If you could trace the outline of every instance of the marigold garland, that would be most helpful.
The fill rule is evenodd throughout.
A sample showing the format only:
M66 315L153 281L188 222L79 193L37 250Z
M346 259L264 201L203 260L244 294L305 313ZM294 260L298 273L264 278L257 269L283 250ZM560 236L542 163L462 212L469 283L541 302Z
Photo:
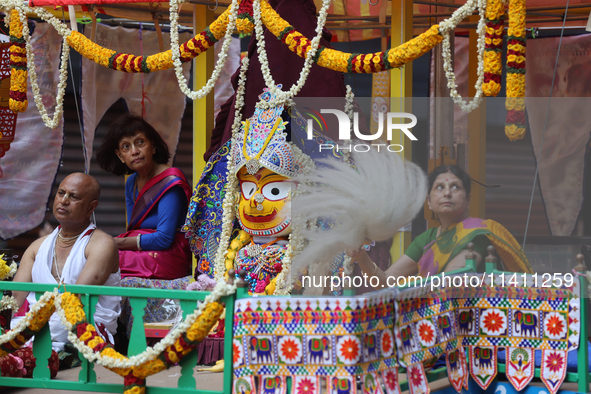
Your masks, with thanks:
M440 33L438 25L434 25L429 30L399 46L384 52L369 54L350 54L320 46L317 52L315 61L318 65L336 71L354 73L373 73L400 67L426 53L442 41L443 37ZM290 50L299 56L305 58L311 46L311 40L300 33L286 21L277 14L267 1L261 1L262 21L269 31L288 46Z
M502 0L490 0L487 2L486 15L486 27L485 42L484 65L484 82L482 86L483 93L487 96L497 96L501 88L502 60L502 56L501 52L503 43L504 29L504 5Z
M198 343L204 339L218 320L224 308L219 302L209 302L204 311L186 331L180 335L173 345L167 347L155 359L150 359L135 367L125 368L119 368L112 365L105 365L106 368L124 377L124 393L143 393L145 389L145 379L149 376L162 371L176 364L186 355L197 347ZM93 326L88 323L81 303L78 297L70 293L64 293L61 297L61 306L63 310L63 317L72 327L71 331L83 345L81 352L86 358L92 359L92 353L122 361L130 360L116 351L102 339Z
M0 254L0 281L2 281L10 278L13 277L17 270L17 266L15 262L14 261L9 265L8 266L7 261L5 258L5 254Z
M11 74L9 100L9 108L16 113L25 111L28 107L27 94L27 78L28 78L25 40L23 37L23 25L18 11L15 9L10 12L10 40L11 44L10 51L10 60Z
M525 51L526 39L525 24L526 0L510 0L509 5L509 22L507 46L507 81L506 104L507 114L505 132L508 137L511 141L523 138L526 130L525 117Z
M54 301L56 293L45 293L17 325L14 329L6 332L0 336L0 357L3 357L14 352L20 348L45 325L55 310Z
M118 53L94 43L89 39L79 32L73 31L71 35L67 38L68 44L83 56L101 65L115 70L133 73L149 73L155 71L164 70L173 67L172 56L171 50L152 55L146 57L129 54ZM225 35L230 9L228 9L207 28L190 40L180 45L181 59L183 63L188 62L211 47Z
M438 25L434 25L426 32L397 47L384 52L369 54L356 54L346 53L320 46L314 60L319 65L336 71L358 73L373 73L400 67L406 63L419 57L441 42L443 38L439 32ZM68 44L85 57L97 63L109 68L121 71L134 73L141 72L145 73L172 68L171 50L152 55L146 58L129 54L117 53L94 43L80 33L73 31L71 35L67 38ZM280 39L297 55L305 58L311 46L311 40L300 33L276 13L266 0L261 2L262 18L265 25L274 35ZM180 46L182 62L187 62L205 51L224 36L230 10L229 8L207 28L190 40ZM240 32L247 33L253 30L252 0L245 0L239 4L237 27Z

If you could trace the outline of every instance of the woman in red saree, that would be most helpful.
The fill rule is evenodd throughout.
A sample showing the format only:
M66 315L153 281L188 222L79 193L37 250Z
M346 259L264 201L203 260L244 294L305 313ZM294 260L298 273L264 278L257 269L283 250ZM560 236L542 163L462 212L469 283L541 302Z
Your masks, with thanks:
M127 231L115 238L119 251L121 278L130 276L142 278L172 280L190 275L191 259L188 241L179 230L185 219L190 197L191 189L182 171L167 165L170 154L167 146L155 129L141 117L131 114L125 114L113 123L103 143L97 152L97 161L102 168L117 175L130 174L126 181Z

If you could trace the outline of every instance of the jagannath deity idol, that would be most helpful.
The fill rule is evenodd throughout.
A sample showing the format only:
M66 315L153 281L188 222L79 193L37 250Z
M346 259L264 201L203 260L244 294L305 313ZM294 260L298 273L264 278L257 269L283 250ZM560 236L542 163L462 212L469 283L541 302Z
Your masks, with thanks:
M284 104L270 105L276 96L266 87L258 97L260 101L252 116L235 128L231 139L215 154L211 157L193 196L187 222L184 228L197 259L195 278L201 273L220 281L231 268L236 272L245 271L250 294L283 295L303 292L299 277L307 272L307 267L292 276L291 263L293 258L304 249L305 241L303 233L306 222L292 222L292 199L298 192L298 186L294 179L311 173L315 167L315 160L329 156L344 162L348 158L341 152L332 150L327 153L318 151L319 144L330 142L328 138L314 130L312 141L306 138L306 120L294 106L286 108ZM345 263L351 261L342 253L329 261L332 275L340 275Z
M239 181L239 196L236 211L241 230L230 246L225 262L225 269L245 270L250 293L275 294L278 275L283 272L282 277L289 277L289 261L284 264L288 250L291 227L291 200L293 185L289 180L301 170L303 152L288 142L286 128L289 122L283 119L284 107L280 105L265 109L257 107L253 116L242 123L242 138L235 141L231 152L234 172ZM273 95L266 89L258 98L266 102L272 101Z

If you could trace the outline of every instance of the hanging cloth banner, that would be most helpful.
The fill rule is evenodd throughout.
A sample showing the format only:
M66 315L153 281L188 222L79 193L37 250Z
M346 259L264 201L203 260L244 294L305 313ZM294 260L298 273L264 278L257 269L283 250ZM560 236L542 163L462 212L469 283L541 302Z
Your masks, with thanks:
M16 137L10 148L0 160L3 175L0 181L0 238L10 239L34 228L43 221L54 180L59 167L63 141L63 116L56 128L51 130L46 127L36 106L31 102L26 111L19 114L16 124L15 133ZM31 38L31 43L35 55L35 62L38 79L39 93L50 117L52 117L55 110L57 86L59 81L60 54L62 38L50 24L38 23ZM33 101L32 84L28 84L27 96Z
M461 362L464 367L466 373L465 373L463 381L463 387L465 390L469 390L469 373L466 355L464 348L462 348L462 349L459 353L460 359L461 357Z
M167 145L171 154L170 165L175 157L181 125L187 99L180 89L173 69L147 74L138 74L118 72L101 66L85 58L82 58L82 90L81 94L86 155L86 166L89 167L92 153L95 129L107 110L122 97L131 112L142 115L142 100L146 108L145 120L157 130ZM124 53L144 53L145 56L159 52L158 36L155 31L142 31L120 27L113 27L97 24L96 41L105 47ZM184 63L183 74L188 81L190 76L190 63ZM169 33L161 33L167 50L170 45ZM180 33L179 41L187 41L190 37L189 33ZM90 36L91 30L86 28L85 35Z
M327 393L342 393L357 394L357 387L355 377L350 376L346 376L338 377L327 377Z
M254 376L246 376L234 380L233 385L233 394L256 394L256 388L255 383Z
M453 388L459 393L461 393L463 384L467 375L466 365L465 360L464 354L464 349L460 346L461 347L452 351L448 351L446 355L446 362L448 374L448 378Z
M260 388L259 392L267 394L286 394L286 377L284 376L264 375L259 377L260 383Z
M407 368L407 376L409 388L411 394L430 394L430 389L424 369L423 365L424 364L421 363L412 365Z
M470 363L470 373L477 384L485 391L492 382L497 374L497 347L488 347L470 346L470 357L469 355Z
M583 36L540 38L527 41L526 105L531 133L533 152L539 165L539 185L551 233L555 236L571 236L575 230L583 204L583 184L586 180L585 159L588 144L591 138L591 113L588 109L591 102L591 70L588 66L591 58L590 40L588 34ZM560 45L560 59L554 76L556 57ZM544 140L540 155L540 146ZM550 94L552 98L549 106Z
M292 387L292 392L295 394L321 394L320 387L320 378L312 376L294 376L294 383Z
M509 381L517 391L520 391L528 385L534 376L534 350L530 348L522 348L508 347L506 350L506 364L507 366L506 375Z
M567 351L563 350L542 350L541 380L552 394L556 394L565 379L567 370Z
M398 370L397 366L392 368L381 372L382 380L384 384L385 390L385 394L401 394L401 390L399 385L398 374Z
M363 376L363 394L383 394L381 386L379 382L377 372L370 372Z

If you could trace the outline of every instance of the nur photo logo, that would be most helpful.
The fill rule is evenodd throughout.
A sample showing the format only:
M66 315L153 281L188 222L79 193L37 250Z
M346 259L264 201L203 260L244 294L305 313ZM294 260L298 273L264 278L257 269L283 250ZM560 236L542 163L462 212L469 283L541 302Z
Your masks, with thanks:
M387 140L391 142L394 130L398 130L402 132L412 141L418 141L415 135L409 130L417 124L417 117L411 113L401 112L380 112L378 115L378 128L375 134L362 134L359 129L359 113L354 111L352 122L348 115L344 111L333 109L320 109L320 113L309 108L305 108L314 112L312 113L308 112L307 126L306 131L308 140L313 140L313 128L314 122L319 125L321 130L328 129L327 123L322 114L331 114L336 116L338 123L338 139L345 141L351 140L351 129L356 138L363 141L375 141L382 137L385 130ZM320 151L327 149L345 150L359 152L366 152L370 150L372 145L379 151L383 147L391 152L401 152L405 148L399 144L392 144L378 143L366 144L360 143L340 145L328 144L320 144ZM407 119L411 119L409 123L404 122Z

